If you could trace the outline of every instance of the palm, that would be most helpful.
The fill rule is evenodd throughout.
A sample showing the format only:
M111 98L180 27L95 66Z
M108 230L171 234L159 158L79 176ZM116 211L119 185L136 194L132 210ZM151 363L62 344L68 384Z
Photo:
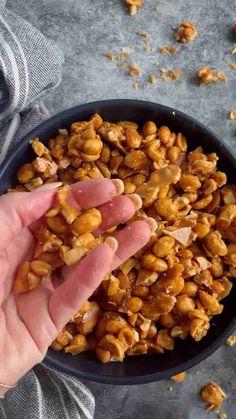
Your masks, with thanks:
M49 315L48 306L49 299L53 291L48 290L44 288L36 289L30 293L19 295L12 295L11 290L17 268L20 262L30 257L34 249L34 237L28 229L24 229L10 245L6 249L3 265L8 266L8 273L3 292L2 299L4 302L0 308L0 356L2 365L8 365L8 375L12 376L16 373L15 380L34 364L42 360L46 352L48 347L59 331L53 323ZM23 367L19 372L19 366ZM9 364L9 359L13 361Z
M143 221L137 221L120 231L117 235L118 248L115 254L108 244L104 243L94 248L80 263L67 267L63 267L62 271L65 282L55 288L50 279L40 287L32 291L15 296L11 291L18 267L20 263L33 257L35 241L31 232L33 223L40 219L52 205L55 197L55 190L41 189L29 194L25 193L9 194L0 197L0 229L1 233L0 254L0 382L11 384L18 380L27 370L42 360L49 346L58 333L76 311L98 286L108 271L114 268L139 250L148 241L150 234L150 227ZM114 196L115 187L112 181L103 178L103 180L82 182L71 187L71 198L78 207L88 208L99 206L103 220L99 233L115 225L125 222L134 215L135 209L131 200L124 196Z

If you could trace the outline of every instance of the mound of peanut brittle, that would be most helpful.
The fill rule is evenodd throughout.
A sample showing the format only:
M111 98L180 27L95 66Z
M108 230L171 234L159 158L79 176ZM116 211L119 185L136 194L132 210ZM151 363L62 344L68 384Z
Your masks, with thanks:
M84 351L95 351L100 362L121 361L128 355L161 353L165 350L173 350L175 339L184 339L189 336L198 341L208 333L211 318L223 311L222 301L230 292L236 267L236 185L227 185L226 174L217 170L218 156L214 153L205 154L201 147L188 153L186 138L180 133L174 133L166 126L159 126L148 120L140 130L136 123L127 121L112 123L103 121L96 113L87 121L72 123L70 131L60 129L57 136L49 141L48 148L37 139L33 140L32 146L37 156L34 161L23 166L18 172L19 184L15 190L31 190L45 182L60 181L66 186L81 180L100 178L121 178L125 185L125 193L138 193L143 200L143 208L137 211L132 220L153 217L158 221L158 228L144 248L108 276L91 297L77 312L52 344L52 349L78 354ZM20 277L28 290L40 284L42 277L63 264L70 264L82 257L102 238L95 239L92 233L101 221L99 210L93 209L82 214L68 205L65 198L68 191L63 188L58 195L58 205L46 214L46 229L40 231L34 261L25 263L20 267L14 291L22 291ZM80 219L93 216L92 225ZM70 231L67 239L64 233Z

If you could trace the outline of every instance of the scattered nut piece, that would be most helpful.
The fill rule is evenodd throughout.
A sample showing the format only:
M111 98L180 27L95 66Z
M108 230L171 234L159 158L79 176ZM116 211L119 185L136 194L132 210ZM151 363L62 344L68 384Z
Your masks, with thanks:
M134 81L133 84L132 83L134 89L138 89L140 86L139 82L138 81Z
M175 35L175 38L178 42L185 43L183 44L188 43L194 39L198 36L198 33L195 24L191 22L187 21L183 21L180 25Z
M138 33L136 34L143 37L144 39L144 43L147 44L149 43L150 39L150 34L148 32L144 31L139 31L135 33Z
M148 78L148 82L151 84L156 84L157 80L156 76L154 74L150 74Z
M234 44L232 49L231 54L234 55L236 54L236 45Z
M218 415L218 419L227 419L227 414L225 413L219 413Z
M236 335L233 335L231 336L227 339L225 343L229 346L231 347L235 345L236 343Z
M124 68L125 66L125 60L129 57L130 53L127 49L123 48L122 47L118 57L118 61L117 66L120 68Z
M205 400L208 404L207 409L210 410L218 411L220 409L223 402L227 397L225 393L222 389L217 383L213 382L210 382L202 388L200 393L203 400Z
M173 376L171 376L171 379L176 382L181 382L185 380L186 376L186 372L182 372Z
M236 71L236 64L234 63L229 63L230 67L231 65L232 70Z
M105 55L105 57L111 61L117 61L117 66L120 68L124 68L126 65L125 61L129 56L131 52L130 50L125 48L121 48L120 53L117 55L115 55L112 51L108 51Z
M161 78L163 81L169 80L169 78L167 74L167 70L165 68L161 68L160 70Z
M116 58L116 56L110 51L105 54L105 55L109 60L114 61Z
M141 7L142 7L144 0L124 0L125 2L128 6L128 11L130 16L134 16Z
M231 111L229 114L229 119L234 120L236 119L236 111Z
M159 52L162 54L170 53L172 54L177 52L178 50L178 48L174 46L170 46L168 47L163 47L159 48Z
M227 80L228 82L228 77L225 76L224 73L217 72L212 69L208 67L203 67L198 70L198 76L200 79L200 84L207 84L214 83L222 81L226 82Z
M181 70L176 69L168 70L164 68L161 68L160 71L162 81L167 81L171 80L175 81L178 80L182 77L183 73Z
M129 73L132 77L136 77L140 75L141 74L140 70L136 65L132 64L131 63L128 67L129 71Z
M181 70L175 69L173 69L169 71L169 76L171 80L178 80L182 77L183 73Z
M140 31L136 32L136 34L142 37L143 37L145 46L144 47L144 52L148 52L151 51L150 44L150 34L148 32L144 31Z

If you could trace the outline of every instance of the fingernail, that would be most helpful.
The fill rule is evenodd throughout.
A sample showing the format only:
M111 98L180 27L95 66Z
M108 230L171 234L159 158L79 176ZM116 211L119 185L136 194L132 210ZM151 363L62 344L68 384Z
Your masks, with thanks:
M150 227L151 231L151 232L155 232L157 230L158 226L158 225L155 219L151 217L148 217L146 220L146 217L144 221L148 223Z
M116 196L121 195L124 191L124 184L122 180L120 179L112 179L112 181L116 189L115 194L114 192L114 196Z
M55 190L61 186L62 186L62 182L55 182L51 183L45 184L34 190L33 192L39 192L46 191Z
M142 208L143 203L141 197L137 194L127 194L127 195L132 201L135 207L136 212L138 209Z
M110 236L106 238L105 243L107 243L113 251L113 252L117 252L116 251L118 247L118 241L113 237Z

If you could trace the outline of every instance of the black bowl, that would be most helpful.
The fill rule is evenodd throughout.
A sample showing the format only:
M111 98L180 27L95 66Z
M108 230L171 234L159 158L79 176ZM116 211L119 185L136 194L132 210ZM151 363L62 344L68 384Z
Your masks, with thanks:
M89 119L90 115L96 112L100 113L104 119L109 121L128 120L135 121L141 125L148 120L154 120L159 125L167 125L174 131L179 131L186 135L190 150L202 145L207 152L216 152L219 156L218 169L227 172L229 182L234 182L236 170L236 160L231 152L213 132L203 125L187 115L176 110L159 104L135 100L107 100L78 106L63 112L51 118L36 128L26 136L0 168L0 193L4 193L6 189L13 186L17 183L16 176L17 169L24 163L29 161L34 157L29 143L33 138L38 137L45 142L56 135L58 128L68 128L73 121ZM219 348L222 344L233 331L236 325L235 303L236 299L236 288L234 285L231 293L224 301L225 307L222 314L214 317L211 323L211 327L207 336L197 343L191 339L176 342L175 349L159 355L130 357L126 358L123 363L115 362L107 364L101 364L93 354L86 353L75 356L61 352L55 352L49 349L45 359L47 365L77 377L104 383L117 384L138 384L156 381L164 379L192 367L203 360Z

